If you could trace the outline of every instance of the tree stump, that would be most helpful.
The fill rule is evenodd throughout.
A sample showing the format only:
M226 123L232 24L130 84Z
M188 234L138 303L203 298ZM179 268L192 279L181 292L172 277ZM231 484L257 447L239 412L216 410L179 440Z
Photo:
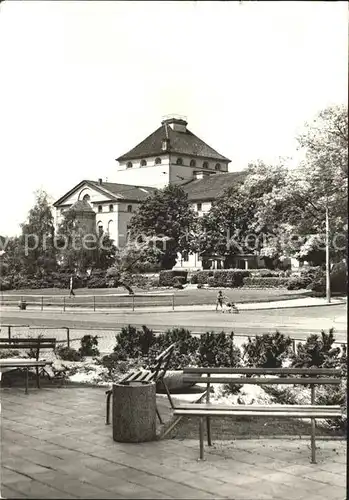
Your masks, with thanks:
M149 383L131 382L128 384L113 384L113 439L118 442L128 442L135 443L156 440L156 387L155 383Z

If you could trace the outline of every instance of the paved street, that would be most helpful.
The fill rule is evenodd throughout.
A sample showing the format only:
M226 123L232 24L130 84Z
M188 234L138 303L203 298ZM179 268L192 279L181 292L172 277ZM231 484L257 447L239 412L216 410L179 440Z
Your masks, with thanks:
M241 310L240 315L216 313L214 309L197 311L162 311L157 308L147 311L127 311L101 312L75 311L71 312L30 310L24 311L3 309L1 321L3 325L14 324L54 327L60 327L64 326L82 329L94 328L110 330L127 324L144 325L155 328L178 326L186 327L194 331L207 331L207 329L232 330L238 335L261 334L275 331L276 329L295 338L306 338L311 333L319 333L323 329L335 328L335 336L338 341L347 342L347 304L338 305L271 309L247 310Z
M54 388L32 389L26 397L22 388L13 387L2 390L1 449L1 497L6 498L158 498L200 499L227 498L236 500L269 499L298 500L344 500L346 496L346 441L318 441L318 464L310 464L309 440L300 439L237 439L233 441L215 441L204 462L198 462L198 440L166 440L140 444L123 444L112 441L112 428L104 425L104 406L105 396L103 388ZM162 413L164 403L159 402Z

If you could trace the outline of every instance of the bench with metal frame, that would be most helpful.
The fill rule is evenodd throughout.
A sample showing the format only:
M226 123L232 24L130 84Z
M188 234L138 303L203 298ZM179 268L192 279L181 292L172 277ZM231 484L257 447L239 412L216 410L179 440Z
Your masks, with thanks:
M156 357L154 365L148 370L135 370L129 373L117 383L126 385L132 382L150 383L148 382L162 383L163 386L172 406L172 402L170 393L164 379L175 345L174 343ZM107 396L106 401L106 425L110 425L110 402L112 395L112 389L105 392ZM156 407L156 412L161 425L163 422L159 410Z
M199 418L199 430L200 460L204 460L204 418L206 421L208 446L212 446L210 421L211 417L238 417L242 416L257 417L311 418L311 462L316 463L315 453L316 449L315 441L316 419L328 419L342 416L341 406L337 405L315 405L315 386L326 384L340 384L340 370L328 368L203 368L185 368L183 381L190 383L206 383L207 387L206 398L206 403L183 404L177 405L174 409L174 415L178 417L188 416ZM294 385L299 384L311 387L311 405L229 405L211 404L210 399L211 385L216 383L227 384L281 385L286 384ZM266 375L272 375L275 377L263 377Z
M33 364L29 357L26 366L24 366L22 360L16 369L26 369L26 378L28 378L28 368L31 367L35 368L36 374L37 387L40 388L40 373L46 372L47 375L49 375L45 369L45 365L52 365L52 363L39 360L41 349L50 349L54 350L56 347L56 338L45 338L40 336L36 338L0 338L0 350L5 349L14 350L12 349L25 350L30 350L34 352L33 360L34 358L36 363ZM12 361L12 368L16 368L14 365L15 361Z

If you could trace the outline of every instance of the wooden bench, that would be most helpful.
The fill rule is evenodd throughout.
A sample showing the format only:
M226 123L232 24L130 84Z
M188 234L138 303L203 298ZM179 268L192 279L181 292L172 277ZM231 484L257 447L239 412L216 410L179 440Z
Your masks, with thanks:
M122 384L128 384L131 382L136 382L147 383L149 382L162 383L164 388L172 406L172 402L170 394L164 379L175 345L176 344L172 344L164 351L156 357L154 365L148 370L135 370L129 373L117 383ZM106 401L106 425L110 425L110 401L112 394L112 389L105 392L107 396ZM159 410L156 408L157 415L161 424L163 422Z
M28 360L24 359L12 360L0 359L0 373L4 368L11 369L24 369L26 373L25 382L25 394L28 394L28 388L29 382L28 384L29 374L29 368L34 368L37 370L37 374L38 388L41 388L38 380L39 377L38 372L40 368L45 368L45 366L49 366L53 364L53 362L44 360L40 361L36 361L29 359Z
M342 417L341 406L325 406L315 405L315 385L330 384L340 384L340 370L321 368L274 368L270 369L258 368L185 368L183 381L193 383L206 383L206 403L177 405L174 409L174 416L182 416L199 417L199 431L200 459L204 460L204 419L206 419L208 445L211 446L211 434L210 421L211 417L237 417L241 416L262 417L311 418L311 462L316 464L315 453L315 437L316 419ZM229 405L211 404L210 399L211 385L216 383L225 384L246 384L265 385L269 384L278 385L288 384L293 385L300 384L305 386L310 384L311 392L311 405ZM275 377L263 377L266 375L272 375Z
M46 365L52 365L52 363L43 360L39 360L41 349L56 349L56 338L49 338L39 337L37 338L0 338L0 350L8 349L11 350L15 349L20 350L29 350L33 352L33 357L36 363L30 363L30 358L29 358L25 367L22 362L18 367L12 366L13 368L26 369L26 394L28 391L27 385L28 373L28 368L31 367L35 368L36 374L37 387L40 388L40 372L46 371L45 368ZM11 362L16 363L13 359Z

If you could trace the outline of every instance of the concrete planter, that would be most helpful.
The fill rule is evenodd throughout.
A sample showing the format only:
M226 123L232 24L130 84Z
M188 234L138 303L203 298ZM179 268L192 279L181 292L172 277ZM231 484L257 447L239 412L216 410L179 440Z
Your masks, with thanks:
M171 390L177 391L183 389L187 389L191 387L196 384L190 383L184 383L183 380L183 371L181 370L170 370L172 371L167 371L165 376L164 379L167 386L170 392L171 392ZM158 383L156 388L158 392L163 391L164 389L162 384Z

